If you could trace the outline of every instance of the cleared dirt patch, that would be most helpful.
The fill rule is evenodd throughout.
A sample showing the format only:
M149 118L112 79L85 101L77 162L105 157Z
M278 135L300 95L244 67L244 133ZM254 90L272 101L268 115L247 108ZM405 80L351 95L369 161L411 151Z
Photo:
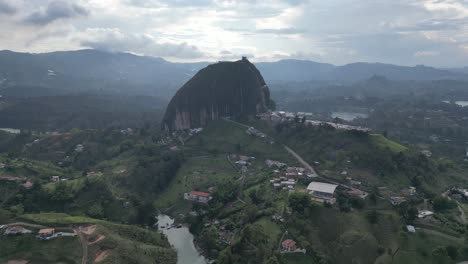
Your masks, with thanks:
M104 235L99 235L96 239L92 241L88 241L88 245L91 245L96 243L106 238Z
M111 250L106 250L98 252L94 261L96 263L103 261L111 252Z
M82 229L82 233L86 234L84 235L89 235L93 234L96 230L96 225L92 225L90 226L89 226L85 228Z

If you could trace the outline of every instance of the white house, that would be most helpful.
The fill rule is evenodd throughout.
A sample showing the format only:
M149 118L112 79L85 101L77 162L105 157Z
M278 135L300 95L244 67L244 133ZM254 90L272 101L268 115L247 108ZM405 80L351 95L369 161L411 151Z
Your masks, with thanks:
M426 210L421 210L423 211L419 211L418 214L418 218L422 218L420 219L424 218L429 217L433 215L434 215L434 213L430 211Z
M60 181L60 176L52 176L51 179L52 182L56 182Z
M325 201L333 199L334 193L338 185L320 182L312 182L308 185L307 190L313 197L325 200Z

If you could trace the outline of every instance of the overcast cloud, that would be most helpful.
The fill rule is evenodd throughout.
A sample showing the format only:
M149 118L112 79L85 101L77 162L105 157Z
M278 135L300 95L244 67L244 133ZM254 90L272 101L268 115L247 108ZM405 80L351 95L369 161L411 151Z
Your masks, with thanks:
M391 63L405 65L423 64L440 67L451 67L468 66L468 0L329 0L325 1L309 0L0 0L0 48L26 52L41 52L90 48L162 57L174 61L211 61L237 58L247 54L253 61L270 61L282 59L305 59L340 64L360 61Z

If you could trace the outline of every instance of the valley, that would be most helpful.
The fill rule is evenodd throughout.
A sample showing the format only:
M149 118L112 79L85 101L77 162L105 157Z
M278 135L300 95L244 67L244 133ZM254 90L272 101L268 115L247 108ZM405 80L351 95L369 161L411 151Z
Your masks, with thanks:
M201 263L235 264L240 263L295 264L309 263L458 263L468 259L468 245L466 241L468 205L466 169L466 109L456 103L465 97L464 80L391 80L377 75L365 80L338 85L327 83L270 82L262 77L255 65L244 58L240 61L212 64L186 84L170 101L158 92L142 95L140 91L128 94L107 90L60 94L46 89L30 96L18 96L25 93L10 85L0 103L0 126L0 134L0 263Z

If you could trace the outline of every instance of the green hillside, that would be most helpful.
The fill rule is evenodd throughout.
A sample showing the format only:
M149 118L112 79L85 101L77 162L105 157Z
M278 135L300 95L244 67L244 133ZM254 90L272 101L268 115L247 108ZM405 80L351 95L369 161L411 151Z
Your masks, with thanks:
M9 260L27 260L33 263L54 263L58 262L69 263L80 263L84 253L88 263L156 263L176 263L176 256L174 250L170 248L168 241L162 234L134 226L117 224L91 218L71 216L61 213L43 213L41 214L27 214L18 218L19 224L36 231L38 227L45 228L55 228L59 231L68 232L78 232L79 236L71 237L61 237L46 241L37 240L33 234L10 236L2 236L0 240L0 261L3 263Z

